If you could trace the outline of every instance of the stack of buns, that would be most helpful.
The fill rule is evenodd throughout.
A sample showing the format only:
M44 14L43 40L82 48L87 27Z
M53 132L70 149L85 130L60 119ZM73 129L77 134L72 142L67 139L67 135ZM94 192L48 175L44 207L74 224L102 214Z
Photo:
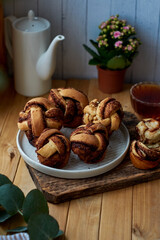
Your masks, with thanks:
M136 129L137 136L137 140L132 141L130 149L130 158L133 164L136 168L143 169L150 169L154 168L158 166L160 162L160 119L147 118L142 120L137 124Z
M34 98L27 102L23 110L19 113L18 128L26 133L26 135L29 141L36 149L37 156L40 162L41 163L48 166L58 168L62 168L66 166L69 160L71 150L78 155L80 159L86 163L96 163L104 159L107 147L109 143L109 137L112 133L114 131L118 129L121 123L123 116L123 110L121 104L116 99L108 97L103 100L99 101L96 98L89 103L88 98L84 93L73 88L59 88L57 89L51 89L49 94L48 99L43 97ZM61 127L73 128L73 130L69 139L60 132Z

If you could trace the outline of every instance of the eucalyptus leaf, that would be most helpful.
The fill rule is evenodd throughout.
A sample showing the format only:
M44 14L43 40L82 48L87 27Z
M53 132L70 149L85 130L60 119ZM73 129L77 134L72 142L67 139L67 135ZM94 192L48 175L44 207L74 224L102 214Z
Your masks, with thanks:
M26 222L28 222L29 219L32 214L40 212L41 213L49 213L49 211L48 207L47 202L43 194L37 189L33 189L35 190L30 191L26 197L24 201L22 209L23 211L23 215Z
M27 226L22 226L12 229L7 230L8 233L15 233L26 232L28 230Z
M8 183L12 183L7 176L6 176L2 174L0 174L0 186L1 186Z
M7 212L5 209L0 208L0 223L4 222L8 219L12 217L13 216L8 213Z
M30 240L52 240L58 235L59 231L59 226L57 221L51 216L45 213L41 213L37 214L33 214L30 218L28 222L28 231L30 238Z
M65 233L61 230L60 229L57 235L56 234L55 240L61 239L59 238L62 237L64 234Z
M1 186L0 187L0 205L2 205L5 210L11 215L13 215L20 211L22 208L23 203L24 199L24 195L22 191L16 186L12 184L8 183L9 184L5 184Z

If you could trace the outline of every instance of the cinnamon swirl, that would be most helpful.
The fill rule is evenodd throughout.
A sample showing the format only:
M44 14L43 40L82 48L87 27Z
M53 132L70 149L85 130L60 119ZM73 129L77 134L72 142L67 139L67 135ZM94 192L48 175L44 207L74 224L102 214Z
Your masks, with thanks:
M56 168L62 168L66 166L68 162L70 154L70 150L71 150L69 141L59 130L55 129L44 129L40 136L39 137L36 144L37 150L36 150L39 161L44 165L45 165Z
M74 131L72 133L70 137L71 144L71 148L74 153L78 155L80 159L84 161L86 163L96 163L103 160L105 155L106 150L109 142L108 137L108 133L106 127L100 123L88 123L90 124L80 126Z

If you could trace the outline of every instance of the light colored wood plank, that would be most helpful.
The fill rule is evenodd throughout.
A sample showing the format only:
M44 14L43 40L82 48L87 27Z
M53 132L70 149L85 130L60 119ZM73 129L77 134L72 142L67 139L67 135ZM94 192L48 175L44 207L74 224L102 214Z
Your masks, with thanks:
M39 16L40 16L47 19L51 24L51 40L56 36L60 34L63 34L62 23L62 0L56 1L58 0L39 0L38 3L38 10ZM58 46L57 45L56 62L56 69L54 75L53 73L53 78L56 79L56 78L61 79L62 79L62 75L63 61L62 63L63 56L62 52L63 46L63 42L60 42Z
M114 15L119 14L119 18L122 19L126 19L128 24L132 24L130 25L135 26L136 7L136 0L127 0L129 1L123 0L119 1L115 0L112 0L111 3L111 15ZM132 73L133 69L132 64L128 69L125 75L125 82L129 83L132 82Z
M91 43L88 41L91 39L95 41L96 41L97 38L100 32L99 28L97 27L99 26L101 22L106 20L110 17L110 13L111 11L110 6L111 0L101 1L93 0L89 0L87 4L88 4L87 9L87 17L86 21L87 27L86 36L86 40L85 44L94 50L95 50ZM92 66L88 64L88 62L91 58L91 54L90 56L85 50L82 51L85 51L86 57L86 67L85 72L87 77L88 75L88 78L93 78L97 77L97 71L96 66Z
M98 239L99 225L100 212L101 204L101 194L96 194L98 195L83 198L72 201L71 200L68 216L68 218L66 230L66 235L67 239L86 240L93 239L91 240L96 240Z
M14 98L15 92L11 87L8 87L4 92L0 92L0 99L1 97L0 106L0 134L1 134L3 126L4 126L4 122L6 121L6 118L8 114L9 110L12 105L12 99Z
M99 239L104 240L108 239L111 240L115 240L118 236L118 240L130 240L131 238L131 231L132 211L132 188L127 188L121 190L109 192L103 194L102 203L101 219L100 226L100 232Z
M34 184L32 179L29 173L25 163L23 159L21 157L18 167L16 177L14 183L15 184L21 188L25 195L31 190L36 188L35 184ZM68 211L69 203L70 202L65 202L67 203L56 205L48 203L49 207L49 211L50 215L54 217L58 222L61 230L65 231L66 224ZM53 88L64 87L65 87L66 83L65 81L59 80L54 80L53 83ZM45 94L44 97L47 97L48 95L49 94ZM28 98L26 99L25 97L25 103L28 99ZM20 104L23 105L24 103ZM21 108L21 106L18 107ZM22 98L24 98L23 96Z
M16 172L19 159L20 156L16 145L16 137L18 129L17 126L18 115L20 110L22 110L22 108L25 102L26 98L21 96L17 94L17 95L9 100L13 103L9 103L11 104L6 107L6 112L8 112L7 116L4 123L1 134L0 143L0 147L2 155L1 160L1 167L0 172L10 177L11 180L13 180Z
M157 83L159 83L160 69L159 64L160 66L160 46L159 48L160 44L160 33L159 28L160 30L160 24L158 26L158 33L156 45L156 56L155 61L154 72L154 76L153 81ZM158 20L159 24L160 22L160 20Z
M96 98L99 100L101 100L109 96L112 96L121 103L124 111L128 111L134 113L134 111L131 105L130 99L129 90L131 86L131 84L124 84L123 89L121 92L113 94L107 94L100 91L98 87L98 80L96 79L91 79L90 81L88 93L88 97L90 101Z
M100 213L101 205L101 194L98 194L93 196L79 199L71 201L68 215L68 219L66 229L66 237L69 239L74 239L78 240L82 239L84 240L91 239L93 240L98 238L99 224ZM86 94L88 95L89 85L90 81L86 80L80 81L82 80L76 81L75 79L71 79L67 81L67 87L72 87L82 91Z
M133 65L127 70L125 81L130 83L142 81L159 81L159 69L160 55L159 46L159 12L160 4L159 0L150 1L146 4L145 0L140 1L132 0L124 1L126 0L103 0L99 1L93 0L85 1L71 0L67 1L61 0L58 1L54 0L28 0L30 1L22 0L4 0L4 10L5 16L14 14L18 17L26 15L29 9L33 9L38 15L41 15L49 19L53 24L52 37L57 34L60 33L64 34L66 38L64 42L58 48L57 65L55 74L52 78L69 78L73 77L86 78L97 78L97 72L96 67L87 65L90 57L83 48L82 43L89 43L90 38L95 38L98 32L98 23L112 14L118 14L127 19L129 23L135 25L136 29L137 35L142 41L142 45L139 49L139 55L134 60Z
M14 0L4 0L6 1L1 1L3 2L4 16L13 15L14 13Z
M68 87L75 88L75 89L83 91L88 97L88 92L90 81L86 80L78 80L78 81L75 79L70 79L65 83L67 84L66 87Z
M153 5L153 1L149 1L146 5L146 0L141 0L143 1L137 1L136 22L137 36L141 39L142 43L142 44L139 49L140 50L135 62L134 61L133 74L133 80L134 82L145 81L153 81L154 79L154 73L156 61L157 47L157 43L159 27L159 16L160 2L159 0L155 0ZM159 80L159 75L157 80L158 82Z
M21 0L17 0L15 1L14 2L14 6L15 16L18 17L22 17L27 16L29 10L33 10L35 13L36 16L38 14L37 9L37 0L29 0L25 1Z
M16 177L14 181L15 186L16 185L24 192L25 196L33 189L36 189L36 187L30 175L25 163L23 159L21 158L17 171ZM49 209L49 214L55 218L58 222L61 230L65 231L66 222L67 218L69 203L70 202L65 202L67 203L56 205L48 203ZM22 224L20 219L18 223ZM13 227L12 225L9 227Z
M132 234L132 239L135 240L147 240L160 239L160 207L159 209L160 201L160 180L150 182L146 183L137 185L134 187L133 196L133 213Z
M131 239L130 233L131 231L130 226L131 222L132 208L132 188L128 188L120 191L116 191L105 193L103 195L102 208L99 239L103 240L108 239L113 240L111 239L116 239L117 235L119 239L127 239L127 240ZM124 86L124 88L122 92L115 94L106 94L101 92L98 88L98 83L97 79L91 79L89 87L89 90L88 95L90 100L96 98L100 100L106 98L107 96L111 96L118 100L122 105L123 109L130 112L131 108L129 100L129 93L128 91L130 87L130 85Z
M73 0L69 0L67 1L63 1L63 33L66 38L63 45L63 77L66 78L82 78L86 75L84 70L85 68L85 53L84 53L82 44L85 42L86 26L86 0L82 1Z

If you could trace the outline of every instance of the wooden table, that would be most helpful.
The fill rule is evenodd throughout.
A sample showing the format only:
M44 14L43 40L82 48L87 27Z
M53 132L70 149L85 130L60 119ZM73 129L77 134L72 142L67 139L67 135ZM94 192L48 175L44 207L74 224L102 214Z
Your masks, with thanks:
M58 204L49 203L50 214L58 220L60 227L64 232L67 240L131 240L129 239L137 240L156 240L160 239L160 180L156 180L143 183L119 190L111 191L77 199ZM14 183L20 187L25 194L35 187L34 183L24 162L19 153L16 145L17 123L18 115L19 111L23 109L24 105L29 99L16 93L12 87L9 87L6 92L1 93L0 110L0 150L1 154L0 159L0 173L7 175ZM102 99L109 95L99 92L96 79L88 80L79 80L73 79L68 81L54 80L53 85L54 88L61 87L72 87L84 91L88 96L90 100L95 98ZM130 102L129 95L129 91L130 85L125 85L123 91L113 95L122 105L124 110L127 111L133 112ZM13 227L14 223L9 226L5 224L0 225L0 234L4 233L7 227Z

